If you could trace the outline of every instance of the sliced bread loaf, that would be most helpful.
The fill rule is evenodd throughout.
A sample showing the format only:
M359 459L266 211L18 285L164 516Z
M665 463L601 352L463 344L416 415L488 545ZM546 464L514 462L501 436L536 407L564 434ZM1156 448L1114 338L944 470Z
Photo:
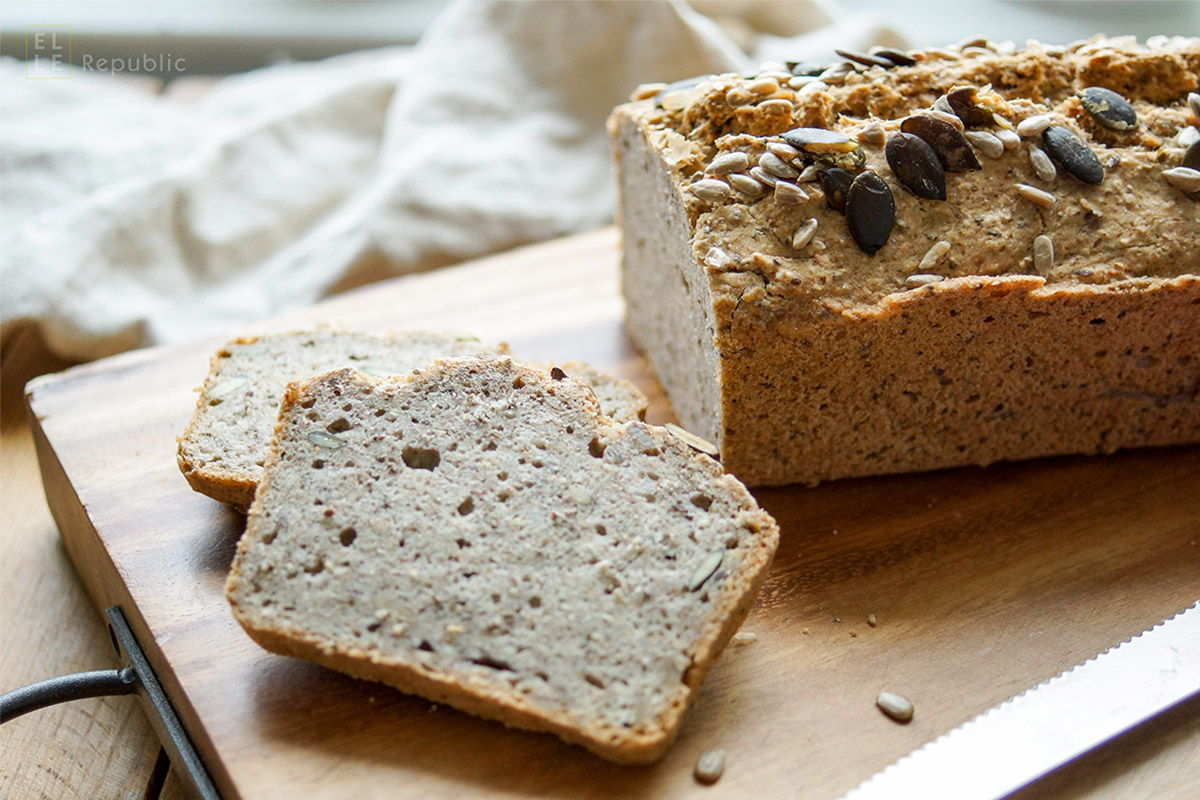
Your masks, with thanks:
M212 358L192 419L178 441L177 462L192 488L244 512L249 506L262 471L281 400L288 382L350 365L371 375L397 374L428 365L434 358L508 351L504 344L488 348L475 338L428 332L395 332L378 334L323 329L235 339L220 349ZM639 418L645 414L646 398L631 384L584 364L572 364L596 389L606 413L620 420Z
M766 575L778 539L778 527L737 480L667 431L638 422L618 424L603 415L588 385L557 370L553 376L505 357L445 359L408 375L379 379L346 368L288 387L273 448L228 580L227 593L237 620L260 645L522 728L549 731L616 762L645 763L662 755L714 660L744 619Z

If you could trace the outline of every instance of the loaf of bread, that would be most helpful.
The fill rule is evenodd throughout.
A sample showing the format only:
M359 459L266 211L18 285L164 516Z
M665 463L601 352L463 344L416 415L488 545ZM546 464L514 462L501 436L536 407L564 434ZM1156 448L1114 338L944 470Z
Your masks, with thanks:
M349 365L372 375L398 374L422 367L439 357L473 355L482 352L507 353L506 345L485 346L475 337L425 332L396 332L376 334L327 328L236 339L223 347L212 357L191 421L178 440L177 463L192 488L244 512L252 501L287 383ZM648 400L634 385L587 364L574 362L562 365L589 383L600 399L603 412L620 422L644 417Z
M1200 94L1200 39L1159 37L1144 44L1123 36L1060 47L971 42L945 49L852 53L833 67L771 64L754 76L718 75L667 86L644 85L609 120L617 167L628 330L653 367L683 425L718 444L724 466L750 484L780 484L1142 446L1200 442Z
M502 357L447 359L406 375L380 379L347 368L289 386L283 401L274 443L226 587L237 621L263 646L522 728L549 731L617 762L646 762L659 757L673 738L700 682L750 609L776 547L778 528L739 482L665 429L638 422L616 423L604 415L588 385L556 369L552 375Z

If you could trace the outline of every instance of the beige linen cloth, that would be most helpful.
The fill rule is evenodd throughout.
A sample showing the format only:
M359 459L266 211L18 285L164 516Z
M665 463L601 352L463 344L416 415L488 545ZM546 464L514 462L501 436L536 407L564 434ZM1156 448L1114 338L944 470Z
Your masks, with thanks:
M77 70L67 81L25 80L22 62L0 60L0 182L0 336L5 342L21 326L34 326L55 353L73 359L91 359L136 346L187 340L302 306L354 286L607 224L613 218L614 184L604 121L639 83L750 68L760 60L829 58L835 46L863 48L873 42L899 44L894 35L871 20L847 17L826 2L637 2L516 2L476 0L451 4L416 46L357 53L314 63L292 63L227 77L192 104L139 92L111 79Z

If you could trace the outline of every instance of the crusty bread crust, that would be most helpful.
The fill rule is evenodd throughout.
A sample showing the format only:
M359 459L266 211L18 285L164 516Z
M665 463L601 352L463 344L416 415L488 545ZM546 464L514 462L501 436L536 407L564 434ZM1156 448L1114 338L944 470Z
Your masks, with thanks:
M256 642L272 652L302 658L364 679L378 681L476 715L493 719L512 727L549 732L617 763L647 763L660 758L677 734L682 718L714 662L746 617L766 577L778 540L778 528L772 518L757 506L744 487L709 458L692 450L664 429L635 422L618 425L600 414L597 402L584 383L573 385L569 378L559 380L553 389L587 410L598 434L606 440L624 436L632 425L655 447L681 458L715 488L740 504L735 523L749 531L749 546L738 550L742 557L735 570L714 591L704 625L688 649L689 665L653 720L630 728L596 723L582 724L568 709L539 706L514 689L503 691L462 674L445 673L425 666L406 654L383 654L379 650L356 647L262 615L252 601L250 566L266 535L282 536L271 519L273 505L289 500L275 497L274 476L287 456L277 441L286 435L286 420L300 409L314 386L340 386L347 396L351 385L369 386L381 392L394 383L418 380L423 374L462 368L463 362L475 369L508 369L516 379L535 385L548 379L546 374L503 358L490 363L475 358L436 362L424 371L399 379L379 380L345 369L291 384L284 395L274 446L266 466L263 486L250 509L248 529L240 541L226 589L236 619Z

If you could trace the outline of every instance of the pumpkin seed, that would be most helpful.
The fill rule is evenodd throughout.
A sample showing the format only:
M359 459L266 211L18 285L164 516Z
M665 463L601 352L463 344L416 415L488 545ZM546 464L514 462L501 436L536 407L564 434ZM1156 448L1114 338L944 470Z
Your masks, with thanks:
M205 394L209 401L210 405L217 405L234 392L249 384L249 377L238 375L220 381L208 389Z
M347 444L343 440L336 436L322 431L313 431L306 436L310 442L318 446L333 449L339 448Z
M814 155L835 154L842 154L850 152L858 147L857 143L840 133L823 128L809 127L802 127L783 132L780 136L785 142L803 152Z
M696 435L673 423L666 423L664 427L670 433L689 446L698 451L714 458L718 457L719 452L716 446L704 439Z
M854 179L846 195L846 214L848 226L852 237L861 250L871 257L886 244L895 222L895 200L886 182L872 171L866 170Z
M1187 97L1187 102L1196 123L1200 127L1200 93L1190 92Z
M1185 152L1182 159L1181 166L1185 168L1200 170L1200 139L1190 145Z
M927 142L914 134L899 132L888 138L885 151L888 164L901 183L916 196L927 199L946 200L946 188L945 171L937 154Z
M1183 148L1189 148L1194 144L1200 140L1200 130L1193 126L1188 126L1180 131L1176 137L1176 145Z
M886 691L880 693L876 702L878 707L889 717L899 722L906 722L912 719L914 711L914 707L912 703L901 695Z
M1104 169L1092 149L1070 130L1064 127L1051 125L1042 132L1042 141L1049 156L1075 178L1088 185L1099 185L1104 179Z
M820 182L826 197L827 204L830 208L840 212L845 213L847 193L855 177L853 173L837 167L830 167L819 171Z
M1103 87L1087 87L1078 95L1083 108L1101 125L1112 130L1127 131L1138 127L1138 118L1135 110L1125 98L1116 92Z
M850 61L870 67L878 66L887 69L897 66L895 62L877 53L873 55L852 50L837 49L834 53Z
M888 59L898 66L911 66L917 64L916 60L911 57L906 53L898 50L887 48L872 48L871 54Z
M964 134L950 123L929 114L918 114L908 117L901 125L901 131L918 136L931 146L941 161L946 171L957 172L983 169Z
M689 579L687 586L688 590L692 592L699 590L703 584L717 571L723 560L724 550L709 553L704 556L697 565Z
M694 770L694 777L701 784L710 785L714 783L722 776L725 764L725 754L724 750L719 749L706 752L700 756Z
M974 87L963 87L952 91L946 96L947 100L955 115L959 117L966 127L991 127L994 123L994 117L992 111L980 105L978 101L978 90Z

